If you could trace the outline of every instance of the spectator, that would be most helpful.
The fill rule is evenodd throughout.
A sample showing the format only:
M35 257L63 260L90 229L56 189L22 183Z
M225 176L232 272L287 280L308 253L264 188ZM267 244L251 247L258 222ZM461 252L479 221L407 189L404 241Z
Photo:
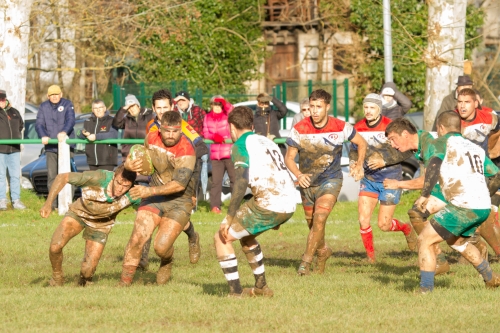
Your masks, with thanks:
M125 106L121 107L113 120L113 126L118 129L123 129L123 139L144 139L146 136L146 127L149 121L155 118L155 115L151 109L145 108L141 108L140 104L135 95L128 94L125 99ZM123 144L121 149L123 160L124 162L127 157L132 144Z
M72 102L67 99L62 98L63 94L61 88L57 85L53 85L48 88L47 98L49 99L40 105L36 120L35 127L37 133L45 146L45 150L47 169L47 180L48 190L50 191L53 182L58 173L58 144L48 144L48 140L57 138L60 143L68 136L75 139L75 134L73 130L75 123L75 114ZM57 206L57 200L54 200L52 204L54 210ZM71 150L74 150L74 145L71 145Z
M381 93L383 103L382 110L382 115L392 120L404 116L412 106L410 99L397 89L396 85L392 82L388 82L383 85Z
M221 194L224 171L227 171L230 179L230 186L232 190L235 175L234 166L231 160L231 152L232 144L224 143L226 139L231 139L228 121L228 114L226 110L232 109L232 106L222 98L214 96L211 101L211 111L206 116L203 123L203 136L207 139L215 141L210 147L210 158L212 161L212 184L210 192L210 199L211 211L218 214L221 214Z
M443 99L442 103L437 113L433 126L432 131L436 131L436 120L441 113L448 110L455 110L457 107L457 102L458 94L462 89L469 88L473 88L473 82L467 74L463 76L459 76L457 82L457 88Z
M106 109L105 103L101 100L96 100L92 102L92 116L84 122L83 129L77 136L81 139L87 139L91 142L96 140L111 139L118 139L118 130L112 125L113 121L113 118ZM117 165L118 159L117 157L118 149L116 144L96 144L86 143L85 150L90 171L101 169L104 170L113 171Z
M180 91L176 93L174 100L176 104L174 107L174 111L178 111L181 115L183 120L187 121L187 122L198 134L203 135L203 124L206 113L200 106L196 105L190 97L189 93L185 91Z
M476 89L474 89L475 93L476 93L476 97L479 105L478 104L478 109L480 109L487 112L493 112L495 111L491 108L483 105L483 103L484 99L482 97L480 92Z
M0 210L7 210L7 201L6 190L7 186L6 173L7 169L10 177L10 193L13 209L26 209L25 205L21 202L20 197L20 144L11 144L7 145L0 145ZM24 127L24 123L20 114L15 108L11 107L4 90L0 90L0 139L22 139L21 133Z
M254 127L255 133L265 136L272 140L276 138L281 138L279 131L280 129L280 120L286 116L287 110L286 106L278 99L276 97L272 97L265 93L262 93L257 96L257 110L254 116ZM280 149L283 156L286 156L286 146L283 144L279 144ZM277 107L277 110L273 109L270 105L271 100L273 105Z
M299 122L305 118L310 117L309 100L308 98L304 98L300 103L300 112L295 115L292 122L292 129L295 125L295 124Z

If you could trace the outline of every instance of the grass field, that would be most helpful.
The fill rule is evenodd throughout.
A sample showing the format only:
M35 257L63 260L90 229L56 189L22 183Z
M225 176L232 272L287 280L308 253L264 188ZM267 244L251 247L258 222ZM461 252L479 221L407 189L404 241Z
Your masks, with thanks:
M446 331L475 332L500 332L498 302L500 291L485 290L483 282L471 265L453 265L451 275L436 277L436 289L432 294L418 295L419 272L416 253L408 252L403 233L383 233L379 231L373 218L375 245L379 261L373 265L366 263L357 220L357 203L338 203L328 221L326 232L327 241L335 251L328 263L325 275L298 277L296 273L305 244L307 231L301 206L290 221L277 231L270 231L258 237L264 253L268 284L276 293L272 299L227 299L228 287L215 257L213 237L223 216L208 213L206 202L191 218L201 236L202 256L198 264L189 264L187 238L183 233L175 244L176 252L172 279L166 286L155 285L155 274L159 261L152 249L150 271L137 273L132 288L117 288L124 249L132 229L135 213L131 208L119 215L94 278L95 284L87 289L76 286L84 245L82 236L75 237L64 250L65 287L59 288L47 287L51 272L48 251L49 239L62 218L54 213L47 219L41 219L37 213L44 200L24 191L21 197L30 209L24 212L12 211L0 212L0 332L154 332L158 331L179 332L389 332L442 332ZM253 286L253 276L239 245L235 245L243 288ZM407 221L406 212L416 198L416 193L405 194L396 212L396 218ZM493 269L500 272L500 264L493 264ZM456 262L457 256L450 252L451 261Z

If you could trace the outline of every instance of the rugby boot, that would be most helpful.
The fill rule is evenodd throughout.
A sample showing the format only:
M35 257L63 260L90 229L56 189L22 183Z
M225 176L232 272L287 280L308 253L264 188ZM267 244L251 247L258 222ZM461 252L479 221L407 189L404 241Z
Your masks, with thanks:
M136 271L136 267L131 265L124 265L122 268L121 278L120 279L119 286L122 287L127 287L131 285Z
M201 253L200 241L200 237L198 233L196 232L195 231L195 236L193 241L192 242L189 238L188 240L189 248L189 257L190 261L192 264L196 264L199 260Z
M500 286L500 275L494 272L493 271L492 278L492 279L488 281L485 281L485 285L487 287L485 288L492 289L496 288Z
M88 278L85 278L81 273L78 281L78 285L83 287L87 287L93 284L92 279L92 277Z
M173 262L173 257L171 257L167 259L161 259L160 267L157 273L157 275L156 280L158 285L162 285L167 283L170 280Z
M414 252L415 251L417 250L417 239L418 237L416 233L414 228L411 223L408 223L409 227L410 225L411 230L409 234L405 236L409 250Z
M298 269L297 273L299 276L303 276L311 274L310 273L310 269L311 263L304 261L302 261Z
M62 272L53 272L53 276L52 277L49 281L49 286L56 287L63 286L64 284L64 277Z
M333 253L333 251L330 247L326 246L326 247L322 249L317 251L317 264L315 267L315 272L319 274L323 274L325 270L326 265L326 261L330 258Z
M273 297L274 293L266 284L263 288L259 288L255 287L251 288L244 288L242 292L242 295L246 295L243 297Z

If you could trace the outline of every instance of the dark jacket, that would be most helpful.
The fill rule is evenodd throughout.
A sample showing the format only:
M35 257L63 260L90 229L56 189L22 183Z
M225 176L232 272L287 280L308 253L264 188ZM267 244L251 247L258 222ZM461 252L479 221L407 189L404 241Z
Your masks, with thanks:
M388 82L383 85L382 90L386 87L390 87L395 91L394 98L395 104L390 106L383 105L382 110L382 115L388 118L393 120L404 116L412 106L412 103L409 98L397 89L396 85L392 82Z
M114 118L112 123L115 128L119 129L123 129L123 139L144 139L146 136L146 128L149 121L155 118L155 115L151 109L141 108L138 117L136 119L129 114L127 110L122 107L118 112ZM123 161L127 157L132 144L123 144L121 149L123 158Z
M254 129L255 133L265 136L269 134L273 135L277 138L281 138L279 131L280 129L280 120L286 116L288 110L284 104L280 100L273 96L272 100L273 106L277 107L277 110L272 107L268 108L267 110L263 110L258 107L254 115ZM286 146L283 144L279 144L280 149L283 155L286 153Z
M176 103L173 110L179 112L184 120L201 136L203 136L203 123L207 112L199 106L194 104L192 100L191 100L188 108L185 112L180 110Z
M455 110L457 107L458 100L457 99L457 94L456 90L457 89L453 90L451 94L447 95L443 100L441 105L436 115L432 129L432 131L436 131L436 120L437 118L442 112L450 110Z
M22 139L21 133L24 127L24 123L22 118L19 112L8 104L5 109L0 109L0 139ZM20 144L14 144L10 145L0 145L0 153L5 154L20 152Z
M87 143L85 149L88 165L98 166L101 165L117 165L118 159L118 149L116 144L95 144ZM107 112L102 118L98 118L94 115L93 115L83 123L83 129L96 136L96 140L113 139L118 139L118 130L112 126L113 121L113 117ZM82 139L86 139L86 136L81 133L78 133L78 138Z
M40 105L36 120L35 127L37 133L40 138L45 137L49 137L52 139L57 139L57 134L64 131L71 138L75 138L75 134L73 130L75 123L75 114L72 102L66 99L63 98L55 105L48 100L44 102ZM49 152L57 152L58 144L49 144L45 146L45 150Z

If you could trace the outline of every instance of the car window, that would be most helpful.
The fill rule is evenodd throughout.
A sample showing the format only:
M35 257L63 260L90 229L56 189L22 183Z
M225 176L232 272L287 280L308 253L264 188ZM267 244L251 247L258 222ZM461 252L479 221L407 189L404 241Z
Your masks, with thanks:
M35 128L35 124L36 120L34 119L32 120L25 120L25 124L24 122L25 127L24 134L24 139L40 139L38 136L38 135Z

